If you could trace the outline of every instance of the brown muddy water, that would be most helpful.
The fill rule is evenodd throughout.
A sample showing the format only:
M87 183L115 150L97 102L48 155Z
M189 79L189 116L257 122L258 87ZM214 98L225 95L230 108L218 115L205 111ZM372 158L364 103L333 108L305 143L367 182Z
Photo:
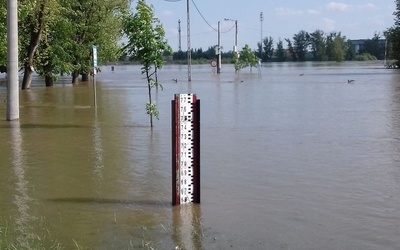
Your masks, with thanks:
M20 93L20 120L6 121L6 91L4 75L0 75L0 241L21 247L30 245L34 234L48 247L55 241L67 249L353 249L400 249L400 75L398 71L385 69L381 62L369 63L280 63L264 65L260 71L246 69L236 76L232 65L224 65L219 76L208 65L192 66L192 82L187 82L187 66L167 66L158 73L164 88L154 95L160 111L160 118L151 130L145 110L147 98L146 82L140 74L140 66L116 66L115 71L105 66L97 77L97 112L93 107L93 86L91 82L72 86L66 78L52 88L45 88L37 77L32 88ZM176 93L195 93L201 102L201 204L171 207L171 101Z

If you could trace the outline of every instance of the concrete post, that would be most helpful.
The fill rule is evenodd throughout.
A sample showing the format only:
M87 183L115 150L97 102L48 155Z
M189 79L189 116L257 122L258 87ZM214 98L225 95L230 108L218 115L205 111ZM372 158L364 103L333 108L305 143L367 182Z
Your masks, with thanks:
M7 108L6 119L9 121L19 119L19 93L18 58L18 21L17 4L17 0L7 0Z
M218 21L218 44L217 49L218 49L217 66L217 73L219 74L221 70L221 45L220 28L220 21Z

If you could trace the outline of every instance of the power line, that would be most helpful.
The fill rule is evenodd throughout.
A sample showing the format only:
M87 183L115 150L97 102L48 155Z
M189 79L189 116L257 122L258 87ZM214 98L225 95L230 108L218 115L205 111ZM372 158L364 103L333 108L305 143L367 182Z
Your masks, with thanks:
M197 6L195 2L193 1L195 0L192 0L192 2L195 7L197 11L205 22L206 22L207 25L215 31L218 32L218 30L217 30L211 25L210 24L205 18L200 11Z
M205 18L204 16L199 9L194 1L195 0L191 0L197 11L202 18L208 26L216 32L218 32L218 30L213 27ZM220 31L220 33L226 33L232 30L232 29L236 26L234 25L226 31Z
M214 33L214 31L205 31L207 32L195 33L196 34L191 34L191 36L198 36L211 33ZM179 39L179 38L175 36L170 36L172 37L167 37L167 40L172 40ZM182 32L181 35L182 36L186 36L187 34Z
M270 33L274 34L279 35L290 37L294 35L292 34L293 35L287 34L286 34L274 31L268 30L263 29L263 32ZM255 31L259 32L260 30L255 28L243 26L239 26L243 29L248 30Z
M235 29L235 23L233 26L226 31L220 31L220 33L227 33L233 29L234 27Z

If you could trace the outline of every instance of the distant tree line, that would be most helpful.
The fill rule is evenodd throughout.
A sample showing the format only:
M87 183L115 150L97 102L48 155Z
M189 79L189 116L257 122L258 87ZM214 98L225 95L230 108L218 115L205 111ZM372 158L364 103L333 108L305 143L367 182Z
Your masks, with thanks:
M211 46L206 50L204 52L202 48L196 49L192 49L191 52L191 56L193 60L203 60L208 61L216 59L217 55L216 54L216 46ZM173 60L176 61L185 61L187 57L187 52L179 51L173 53ZM234 54L231 50L227 52L222 52L221 57L225 59L233 62L234 58Z
M348 39L339 32L334 32L326 33L321 30L317 30L311 33L301 30L291 38L280 39L276 44L272 37L265 37L261 42L257 43L257 50L253 51L258 58L263 62L304 61L333 61L356 60L385 60L385 43L382 43L383 39L380 33L375 33L372 38L358 41L362 41L362 45L357 51L354 41ZM216 57L216 51L214 46L210 46L207 50L200 49L192 49L191 54L193 60L214 60ZM185 61L187 57L187 51L178 51L173 53L172 59L175 61ZM232 51L222 52L222 57L225 62L235 62L234 55ZM387 58L390 58L390 52L387 48Z
M258 49L256 52L257 56L262 59L263 62L274 61L333 61L356 60L362 60L363 56L370 55L368 58L382 60L385 58L385 45L382 41L380 33L375 33L373 38L371 39L362 40L360 49L356 50L356 41L349 40L339 32L334 32L326 33L320 30L317 30L311 33L301 30L291 38L286 38L285 41L287 45L285 49L282 40L279 40L276 45L276 50L274 47L274 42L272 37L267 37L263 39L262 43L257 43Z

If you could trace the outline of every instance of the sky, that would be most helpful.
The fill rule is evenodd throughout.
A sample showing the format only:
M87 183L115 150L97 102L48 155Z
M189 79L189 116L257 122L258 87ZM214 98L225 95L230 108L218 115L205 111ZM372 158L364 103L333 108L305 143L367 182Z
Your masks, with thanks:
M238 32L238 49L241 50L246 44L255 50L262 37L272 37L275 45L281 39L286 47L285 38L291 38L301 30L311 33L318 29L328 33L333 31L339 32L348 39L371 39L377 31L383 36L383 31L394 25L394 17L393 13L396 9L395 0L344 0L340 1L318 0L189 0L190 32L190 43L192 49L207 49L218 44L218 22L220 22L220 29L221 45L224 52L232 51L235 44L235 21L230 20L237 20ZM160 20L166 32L166 38L173 51L178 51L180 40L182 50L187 51L187 0L146 0L146 4L154 6L155 16ZM179 38L178 25L179 19L181 23L181 37ZM262 22L260 16L261 11L264 15ZM135 0L132 9L137 4ZM231 19L225 22L224 18Z

